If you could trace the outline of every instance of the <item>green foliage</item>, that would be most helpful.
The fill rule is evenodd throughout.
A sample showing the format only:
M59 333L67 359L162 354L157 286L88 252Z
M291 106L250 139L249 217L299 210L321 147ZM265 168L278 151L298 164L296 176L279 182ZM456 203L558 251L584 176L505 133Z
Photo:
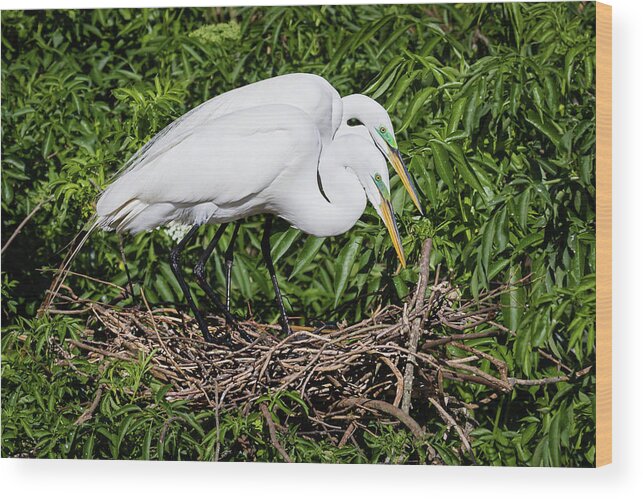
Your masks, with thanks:
M398 178L392 178L392 194L409 263L417 260L423 238L433 237L432 269L442 265L467 296L530 275L526 285L504 296L501 324L515 334L478 341L475 346L507 362L514 375L533 379L559 374L558 368L537 353L542 348L574 371L594 363L595 329L595 12L593 3L339 6L214 9L129 9L2 12L2 242L41 201L45 202L3 255L3 419L2 454L66 457L213 459L218 441L221 459L280 460L267 439L260 413L222 415L217 438L212 412L193 412L183 404L165 400L166 387L152 381L144 358L136 365L114 363L104 372L76 358L67 366L49 349L48 337L71 338L84 326L73 319L32 319L52 275L38 269L56 268L68 243L91 215L97 193L139 147L172 120L211 96L267 77L296 71L317 73L327 78L342 94L364 92L382 102L390 112L400 145L416 181L428 217L418 217ZM417 268L399 269L384 226L370 207L355 228L344 236L322 240L304 236L284 226L273 235L273 250L289 310L304 320L358 320L381 304L400 302L415 285ZM587 466L594 463L594 376L569 383L523 388L475 411L474 454L482 464ZM325 441L287 435L286 450L297 460L357 462L411 462L421 454L403 431L374 425L370 441L338 448ZM249 220L239 232L232 290L234 312L243 316L250 308L260 320L276 321L272 285L260 260L260 219ZM125 239L125 252L133 279L153 304L176 303L183 295L166 261L173 240L165 230ZM74 270L122 285L127 278L113 234L96 234L74 263ZM114 300L118 291L88 280L70 279L77 293L100 300ZM460 463L459 453L437 438L447 431L435 417L432 444L446 463ZM106 386L99 409L89 423L73 425L92 400L99 386ZM219 256L211 259L211 278L222 288L225 272ZM466 385L458 388L462 398L474 402L486 394ZM207 228L191 250L195 255L216 228ZM219 255L227 248L230 233L221 238ZM192 292L206 305L201 290L192 284ZM274 417L286 417L282 407Z
M195 38L204 43L216 44L221 44L226 41L238 41L241 36L241 31L238 23L233 21L228 23L220 23L203 26L190 34L189 36Z

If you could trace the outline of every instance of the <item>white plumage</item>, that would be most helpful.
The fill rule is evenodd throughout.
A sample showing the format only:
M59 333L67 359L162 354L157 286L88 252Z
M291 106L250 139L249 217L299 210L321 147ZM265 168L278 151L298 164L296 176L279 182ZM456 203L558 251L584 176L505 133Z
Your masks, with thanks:
M335 88L323 78L314 74L294 73L267 79L235 89L210 99L180 117L160 132L124 165L124 172L129 172L145 166L166 154L178 144L197 134L214 121L254 108L267 105L285 105L294 107L304 112L318 129L322 147L326 147L337 133L343 134L359 130L363 135L365 130L378 148L391 162L416 206L422 212L421 205L412 180L397 148L393 127L388 114L382 106L372 99L360 94L354 94L341 98ZM350 119L361 123L363 127L348 127ZM210 140L217 140L213 135Z
M230 114L265 105L287 105L295 107L306 113L317 127L323 144L328 144L339 126L342 118L342 99L335 89L324 79L316 75L294 73L267 79L238 88L217 96L199 105L178 118L155 136L124 165L126 171L136 168L140 165L162 155L176 144L186 139L208 123Z
M153 229L173 221L189 224L223 223L261 213L278 215L305 232L318 236L329 236L343 233L352 227L364 210L367 196L380 214L382 201L388 196L389 186L388 172L383 158L371 141L355 133L344 134L323 149L319 131L307 114L291 106L268 105L247 109L205 122L195 131L160 154L151 156L119 177L99 198L97 209L99 227L134 232ZM377 177L382 186L382 194L378 192ZM324 192L319 189L317 173Z

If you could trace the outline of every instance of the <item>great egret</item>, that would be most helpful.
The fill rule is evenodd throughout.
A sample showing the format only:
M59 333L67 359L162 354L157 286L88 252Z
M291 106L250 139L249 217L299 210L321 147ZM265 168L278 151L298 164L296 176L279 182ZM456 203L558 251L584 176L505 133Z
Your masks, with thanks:
M122 174L104 192L97 202L97 219L94 226L132 233L153 229L173 221L192 225L191 229L171 253L172 268L206 340L212 341L207 325L193 301L180 269L180 253L192 239L200 225L208 223L222 224L194 269L200 285L230 322L234 321L206 282L204 265L227 223L260 213L268 214L262 242L262 252L272 279L281 314L282 327L287 333L288 324L270 253L269 237L273 214L279 216L306 233L321 237L342 234L352 227L364 211L368 198L386 225L401 263L406 263L390 199L389 179L385 161L372 142L354 134L344 134L323 148L319 127L307 114L294 106L266 105L234 112L205 122L160 154L149 156L145 163Z
M293 106L305 112L319 129L322 148L328 145L334 137L348 133L362 133L371 138L380 151L390 161L418 210L423 212L415 186L399 151L390 117L384 108L374 100L361 94L354 94L342 98L333 86L326 80L318 75L302 73L293 73L262 80L221 94L203 103L177 119L154 137L125 165L125 172L139 168L160 156L210 121L228 114L267 104L281 104ZM226 311L229 311L231 278L233 261L233 250L240 222L235 227L225 254L225 270L226 282L225 295ZM348 126L349 121L354 120L363 126Z
M342 98L334 87L326 80L318 75L303 73L292 73L263 80L237 88L217 96L201 104L177 119L156 135L125 164L125 171L135 169L165 152L210 121L228 114L259 106L272 104L293 106L308 114L319 130L322 147L328 145L339 129L349 127L348 122L354 120L363 125L378 148L390 161L418 210L423 212L415 186L398 149L393 126L386 110L374 100L361 94L354 94Z

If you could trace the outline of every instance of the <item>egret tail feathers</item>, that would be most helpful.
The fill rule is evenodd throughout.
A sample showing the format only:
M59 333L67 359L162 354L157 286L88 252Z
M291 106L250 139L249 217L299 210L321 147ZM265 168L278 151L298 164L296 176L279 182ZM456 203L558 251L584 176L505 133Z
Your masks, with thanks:
M94 216L75 237L72 243L71 247L59 268L54 275L52 282L46 293L45 298L38 311L38 318L46 314L50 307L54 298L58 293L66 278L69 273L71 264L90 236L99 225L99 220ZM86 232L79 242L74 247L73 243L82 233L84 229Z
M131 231L131 224L148 206L147 204L136 199L133 199L118 208L107 214L101 214L98 219L100 227L106 230L115 230L120 233L121 232Z
M161 203L149 204L137 199L132 199L110 212L106 213L99 213L98 220L98 226L105 230L114 230L119 233L126 232L134 234L146 230L152 230L162 226L171 221L181 221L181 218L190 211L189 208L184 210L171 203Z

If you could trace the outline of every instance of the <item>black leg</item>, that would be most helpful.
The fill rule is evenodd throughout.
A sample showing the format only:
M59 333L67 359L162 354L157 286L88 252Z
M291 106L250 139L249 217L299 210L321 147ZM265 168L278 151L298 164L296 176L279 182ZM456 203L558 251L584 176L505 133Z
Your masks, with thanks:
M234 258L234 246L241 223L241 221L237 221L234 227L233 233L225 254L226 283L226 296L225 307L228 312L230 312L230 299L231 279L231 275Z
M186 235L170 253L170 264L173 271L188 303L196 319L200 329L206 341L211 343L213 342L213 338L208 329L206 322L196 306L182 273L180 267L181 252L185 249L185 247L194 237L198 229L199 225L194 225Z
M206 262L216 247L219 240L226 228L228 224L226 223L220 225L215 235L199 259L194 269L194 273L200 286L218 310L225 318L228 325L237 325L236 320L233 318L228 309L226 309L208 282L205 271L205 266Z
M278 283L271 255L270 239L270 235L273 219L272 215L267 215L266 221L264 225L264 232L261 244L264 260L269 271L275 292L277 301L280 309L282 331L286 334L290 333L287 314L284 305L280 289Z

